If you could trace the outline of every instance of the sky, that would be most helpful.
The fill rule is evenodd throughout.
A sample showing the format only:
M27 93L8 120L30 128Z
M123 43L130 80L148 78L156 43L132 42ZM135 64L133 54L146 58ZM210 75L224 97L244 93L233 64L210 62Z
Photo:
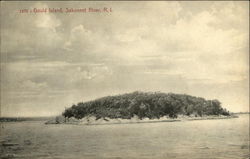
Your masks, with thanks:
M212 1L200 2L192 1L188 2L182 1L157 1L153 2L147 1L138 2L134 1L124 2L79 2L75 1L69 2L1 2L1 116L51 116L61 114L65 108L77 103L92 100L104 96L122 94L137 91L175 93L187 94L212 99L217 99L221 102L223 107L232 112L249 111L249 1ZM68 8L76 9L85 8L103 9L105 7L112 10L112 12L36 13L19 13L20 9L62 8L64 10Z

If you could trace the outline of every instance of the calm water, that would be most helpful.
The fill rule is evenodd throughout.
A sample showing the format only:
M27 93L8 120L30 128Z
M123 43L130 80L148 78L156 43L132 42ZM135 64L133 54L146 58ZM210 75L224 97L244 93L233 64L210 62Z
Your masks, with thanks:
M45 125L44 122L25 122L1 123L0 148L1 158L30 158L34 159L39 158L65 158L69 159L73 158L92 159L98 158L111 159L249 159L249 115L240 115L240 117L232 119L193 121L178 122L158 123L103 125L88 126L72 125ZM17 145L4 145L4 143L12 143Z

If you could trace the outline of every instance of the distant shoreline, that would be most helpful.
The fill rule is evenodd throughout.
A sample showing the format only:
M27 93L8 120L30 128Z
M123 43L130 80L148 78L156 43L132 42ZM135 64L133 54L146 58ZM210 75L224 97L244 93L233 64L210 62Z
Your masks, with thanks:
M46 121L51 120L55 118L55 116L50 117L52 116L48 117L0 117L0 122L17 122L32 121Z
M55 116L52 116L48 117L0 117L0 122L16 122L33 121L47 121L47 122L55 119L57 117ZM217 117L203 118L205 117L188 117L190 118L186 120L192 121L190 120L205 120L222 119L227 119L234 118L236 117L232 117L230 116L235 116L243 114L250 114L250 112L238 112L240 113L236 112L238 113L231 113L232 115L225 118ZM183 119L177 118L171 120L169 119L166 120L168 121L151 121L154 122L168 122L179 121L183 121Z

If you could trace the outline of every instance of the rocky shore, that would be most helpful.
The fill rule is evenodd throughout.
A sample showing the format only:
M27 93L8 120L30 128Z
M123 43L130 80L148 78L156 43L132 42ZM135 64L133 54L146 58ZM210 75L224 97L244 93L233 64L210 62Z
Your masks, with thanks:
M116 124L125 124L142 123L146 123L165 122L171 122L184 121L203 120L210 120L223 119L238 118L238 116L234 115L227 116L221 115L201 116L203 117L187 116L181 115L176 118L170 118L165 116L158 119L151 119L147 118L139 119L138 116L134 116L134 117L130 119L126 119L116 118L117 119L104 118L96 119L96 117L94 116L88 116L81 119L77 119L73 117L69 118L65 118L64 116L58 116L53 119L46 122L45 124L66 124L85 125L97 125Z

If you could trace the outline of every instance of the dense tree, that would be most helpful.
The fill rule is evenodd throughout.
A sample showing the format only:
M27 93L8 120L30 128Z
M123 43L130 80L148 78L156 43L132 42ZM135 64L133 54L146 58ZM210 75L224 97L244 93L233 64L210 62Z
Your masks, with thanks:
M67 118L74 117L80 119L86 116L95 116L96 119L108 117L109 118L118 118L129 119L136 115L141 119L147 117L151 119L155 118L159 118L163 116L168 116L172 118L176 118L180 115L193 115L197 116L210 115L231 115L226 109L221 108L221 103L217 100L206 100L203 98L182 94L164 93L159 92L155 93L134 92L126 94L114 96L109 96L83 103L83 102L77 104L67 109L63 112L63 116Z

